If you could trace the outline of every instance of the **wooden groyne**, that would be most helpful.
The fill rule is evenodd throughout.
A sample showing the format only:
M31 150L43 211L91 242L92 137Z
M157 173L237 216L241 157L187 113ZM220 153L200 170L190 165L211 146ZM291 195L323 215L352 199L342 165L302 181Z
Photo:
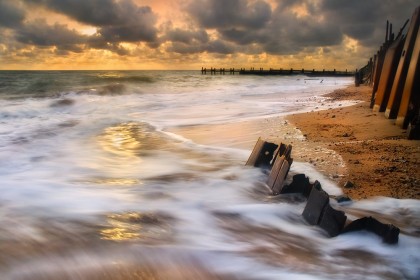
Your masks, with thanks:
M410 20L407 20L396 36L392 31L392 25L387 21L385 41L373 58L369 60L368 64L357 72L355 82L356 86L362 83L372 86L372 90L371 107L374 112L384 112L385 118L394 119L396 125L408 130L408 139L420 139L420 30L420 5L415 10ZM410 21L408 30L404 35L404 30Z
M372 217L366 217L352 221L348 219L344 211L336 210L330 203L330 196L322 189L321 184L317 181L310 183L309 178L304 174L298 174L294 175L291 182L287 180L288 173L293 160L291 157L292 146L281 143L279 145L265 141L259 138L256 143L246 165L265 169L270 172L267 179L267 185L272 195L299 194L306 198L307 202L302 214L305 221L311 226L316 226L324 230L329 237L334 237L344 233L363 230L372 232L381 237L383 242L389 244L398 244L400 229L392 224L385 224ZM331 197L339 203L351 203L351 199L347 197Z
M331 70L300 69L295 69L271 68L267 69L259 68L258 69L252 68L247 69L243 68L208 68L202 67L201 72L203 75L207 74L214 75L218 74L223 75L228 74L235 75L233 74L250 75L258 75L262 76L281 75L301 75L321 77L338 76L354 76L357 71L348 71L347 69L343 71L339 71L335 69Z

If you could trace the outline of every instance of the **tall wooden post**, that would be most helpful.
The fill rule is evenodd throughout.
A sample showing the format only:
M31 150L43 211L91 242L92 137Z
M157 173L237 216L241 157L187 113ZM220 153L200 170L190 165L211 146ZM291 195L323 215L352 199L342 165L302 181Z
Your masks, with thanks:
M385 116L392 119L397 117L398 111L400 107L403 92L406 81L409 68L413 54L413 49L416 42L416 37L418 40L418 34L420 19L420 7L415 10L415 11L412 17L410 25L405 41L399 62L397 71L395 76L394 83L392 87L390 97L385 112Z
M384 112L386 108L390 94L397 67L402 50L403 46L403 41L401 37L399 37L393 42L386 52L385 58L380 77L379 82L378 89L375 95L375 100L373 110L374 111Z
M410 116L410 113L418 114L418 111L420 107L420 28L417 28L417 34L412 36L415 36L416 38L409 67L408 69L406 81L404 87L400 105L396 122L396 124L406 129L413 116ZM418 11L420 7L415 10Z

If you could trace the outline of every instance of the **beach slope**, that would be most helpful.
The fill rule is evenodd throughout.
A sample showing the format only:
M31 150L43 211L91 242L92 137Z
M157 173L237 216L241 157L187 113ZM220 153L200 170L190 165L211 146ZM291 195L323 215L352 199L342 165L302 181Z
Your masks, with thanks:
M332 178L342 187L344 192L353 198L358 199L376 196L385 196L397 198L420 198L420 141L407 140L406 131L395 125L393 120L386 119L383 113L373 113L369 106L369 102L372 88L365 86L357 87L351 86L344 89L337 90L327 95L331 101L352 100L359 100L364 101L353 106L293 115L288 117L289 122L296 126L304 135L307 141L317 146L327 148L335 151L342 157L344 165L344 172ZM352 183L346 185L347 181Z

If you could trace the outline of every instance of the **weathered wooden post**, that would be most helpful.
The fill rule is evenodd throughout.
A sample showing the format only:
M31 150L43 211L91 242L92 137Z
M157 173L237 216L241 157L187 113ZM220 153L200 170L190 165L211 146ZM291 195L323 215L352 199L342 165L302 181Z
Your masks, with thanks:
M378 89L375 95L375 100L373 108L373 112L384 112L386 108L395 76L399 59L401 55L402 50L404 41L402 37L399 37L392 43L386 52L385 58L380 76L379 82Z
M387 20L385 41L383 45L382 45L377 53L376 57L377 57L374 69L373 76L373 84L370 108L374 108L375 99L378 88L384 62L386 52L390 44L389 37L389 20L388 22Z
M407 73L407 76L403 91L403 92L396 122L396 124L404 128L406 128L415 115L419 113L418 111L420 107L420 41L420 28L417 28L416 40L414 45L412 55ZM420 7L416 9L418 14Z
M277 195L281 193L284 186L286 177L288 173L293 160L291 157L292 145L286 145L281 143L279 147L278 151L274 158L274 165L273 163L272 168L267 181L267 185L271 188L273 195Z
M260 136L257 141L251 153L251 154L246 163L247 166L251 166L264 168L271 169L272 165L273 157L276 157L275 153L278 147L278 145L262 140Z
M360 86L360 71L359 73L358 69L356 69L355 74L355 86L358 87Z
M414 13L412 17L410 27L409 27L399 61L398 67L396 72L394 82L390 93L390 97L386 107L385 114L387 118L393 119L397 117L398 112L401 102L403 91L405 85L409 67L413 53L413 49L415 44L419 27L420 18L419 13L420 8L417 8ZM408 19L404 25L401 29L397 37L402 36L402 32L408 22Z

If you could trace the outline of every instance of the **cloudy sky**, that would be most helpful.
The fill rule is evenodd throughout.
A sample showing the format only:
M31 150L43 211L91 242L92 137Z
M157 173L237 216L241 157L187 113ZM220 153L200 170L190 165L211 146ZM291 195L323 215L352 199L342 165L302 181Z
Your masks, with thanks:
M396 34L406 20L410 18L419 2L415 0L0 0L0 69L199 69L203 67L250 67L338 69L354 69L364 65L384 41L386 20L391 20Z

